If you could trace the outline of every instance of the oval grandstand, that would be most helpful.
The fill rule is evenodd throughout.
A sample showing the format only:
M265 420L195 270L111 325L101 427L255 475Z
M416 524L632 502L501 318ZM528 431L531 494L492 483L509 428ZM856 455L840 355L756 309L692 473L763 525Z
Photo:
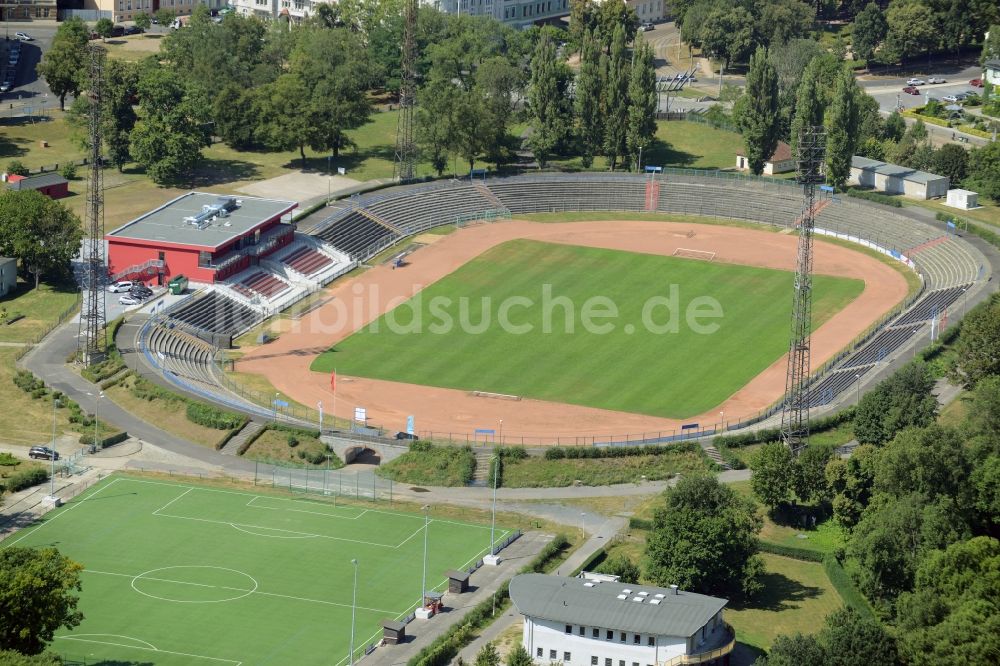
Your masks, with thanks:
M427 184L394 186L335 203L331 214L311 228L309 242L357 265L406 238L437 226L536 213L587 211L621 211L704 216L737 220L793 229L802 219L802 192L793 182L716 172L667 170L656 177L628 174L537 174L493 178L487 181L439 181ZM816 205L816 233L842 238L877 250L911 266L921 275L921 290L814 374L810 396L812 407L830 407L842 393L864 378L878 376L878 364L905 346L935 318L963 298L967 299L992 271L984 255L961 238L943 233L919 218L881 206L824 195ZM163 371L166 378L192 393L249 412L272 417L271 409L246 400L230 390L216 363L216 348L202 341L215 339L215 334L236 335L263 321L267 308L256 310L229 297L228 290L209 289L165 311L141 329L139 343L147 362ZM763 421L769 424L780 403L765 412L726 427L733 431ZM714 430L689 433L685 436L714 435ZM172 327L172 319L186 324Z

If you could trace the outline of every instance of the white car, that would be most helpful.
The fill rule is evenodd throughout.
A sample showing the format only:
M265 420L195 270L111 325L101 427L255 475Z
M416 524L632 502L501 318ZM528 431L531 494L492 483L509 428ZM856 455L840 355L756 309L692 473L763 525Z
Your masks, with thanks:
M929 77L928 82L928 83L933 84L942 84L947 82L944 78L936 77Z
M653 23L649 22L643 22L640 27L642 31L650 31L654 30L654 26Z
M924 85L927 83L923 79L915 78L911 78L907 81L907 85L914 86Z
M34 41L34 38L27 34L23 32L15 32L15 39L22 41Z
M954 103L959 101L959 99L957 95L953 94L951 94L943 96L942 100L946 102Z
M120 304L129 306L141 304L142 300L137 297L130 294L123 294L119 299Z
M120 281L115 283L108 286L108 291L112 293L129 292L135 284L131 281Z

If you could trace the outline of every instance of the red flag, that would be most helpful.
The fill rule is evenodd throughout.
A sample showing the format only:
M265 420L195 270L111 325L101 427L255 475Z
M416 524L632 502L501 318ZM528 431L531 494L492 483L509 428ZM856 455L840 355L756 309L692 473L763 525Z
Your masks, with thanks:
M335 391L336 379L336 372L335 370L331 372L330 383L330 387L331 391Z

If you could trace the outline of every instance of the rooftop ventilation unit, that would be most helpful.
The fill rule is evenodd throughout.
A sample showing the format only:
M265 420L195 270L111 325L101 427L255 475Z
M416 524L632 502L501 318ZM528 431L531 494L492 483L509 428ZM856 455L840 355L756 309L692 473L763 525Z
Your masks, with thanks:
M628 598L628 595L624 594L619 594L618 596L617 594L617 599L622 600L624 600Z
M652 605L658 605L660 604L662 600L658 598L653 598L655 599L651 599L649 603Z
M656 599L662 599L666 596L662 593L658 593L654 595Z
M626 588L622 590L622 593L627 594L625 595L631 594L632 590L628 588Z
M643 597L637 596L632 598L632 601L641 603L644 599Z
M589 581L584 583L584 586L590 588L595 587L596 583L592 582Z
M673 584L669 586L673 594L676 595L678 594L678 586L674 584Z
M647 591L639 591L637 594L642 597L645 597L649 595L649 592Z

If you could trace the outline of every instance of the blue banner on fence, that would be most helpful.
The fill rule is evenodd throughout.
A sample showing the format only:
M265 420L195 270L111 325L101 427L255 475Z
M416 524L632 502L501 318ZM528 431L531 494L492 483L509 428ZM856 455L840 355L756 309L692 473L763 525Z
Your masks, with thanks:
M647 165L645 168L645 173L662 173L663 167L661 166L651 166Z
M289 403L285 401L279 400L274 400L272 404L276 407L286 408L289 407Z
M692 423L690 424L685 424L681 425L681 430L698 429L700 424L696 423Z
M947 227L952 230L956 230L956 223L952 221L948 221L947 223Z
M495 434L495 430L491 429L475 429L474 433L477 435L493 435Z
M406 430L407 434L411 435L415 434L415 428L414 417L415 416L411 415L407 417Z
M821 191L825 192L832 193L834 192L834 188L832 186L828 185L820 185L819 187Z
M896 259L900 259L902 255L901 254L898 250L892 249L891 251L890 249L891 256Z

